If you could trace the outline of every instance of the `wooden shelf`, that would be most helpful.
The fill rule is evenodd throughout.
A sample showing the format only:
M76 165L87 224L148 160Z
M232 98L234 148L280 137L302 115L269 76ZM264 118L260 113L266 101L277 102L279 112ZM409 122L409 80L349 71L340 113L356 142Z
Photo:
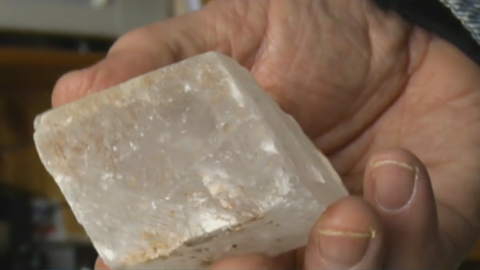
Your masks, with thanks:
M11 92L47 91L51 92L55 83L61 75L72 70L84 68L94 64L104 58L105 54L93 53L82 54L73 52L41 49L11 48L0 48L0 93L4 93L15 94ZM26 94L25 98L30 98Z
M64 68L66 69L71 68L75 69L85 67L97 62L106 55L97 53L88 53L82 54L73 52L42 49L4 48L0 48L0 67L23 67L21 68L34 67L53 68L57 69Z
M480 240L479 240L476 245L476 246L472 251L469 257L469 259L476 261L480 261Z
M63 199L63 196L58 187L42 165L38 157L32 140L33 128L33 122L36 115L51 108L50 100L53 87L60 76L72 70L85 68L101 60L105 54L92 53L82 54L73 52L41 49L15 48L0 48L0 147L9 146L9 151L0 151L0 177L3 183L23 188L35 194L49 198ZM69 235L81 236L85 235L82 228L76 221L69 208L64 210L64 224ZM23 147L12 147L20 144Z

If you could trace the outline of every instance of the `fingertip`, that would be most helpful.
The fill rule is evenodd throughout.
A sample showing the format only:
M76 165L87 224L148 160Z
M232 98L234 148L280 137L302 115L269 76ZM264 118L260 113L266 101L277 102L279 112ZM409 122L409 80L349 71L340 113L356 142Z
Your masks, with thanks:
M414 154L407 150L402 148L391 148L375 152L370 158L367 164L365 174L365 180L369 181L373 180L372 176L375 176L376 169L377 169L383 165L395 165L412 170L415 169L420 170L425 168L422 163Z
M79 84L82 83L82 71L72 71L65 74L57 80L51 98L51 102L53 107L58 107L64 104L71 102L74 97L78 95L75 91L81 88Z
M421 161L412 153L404 149L398 148L393 148L375 153L370 159L365 172L364 191L366 200L372 203L376 209L383 213L394 215L400 215L413 212L422 212L430 218L436 219L435 201L430 179L427 169Z
M252 254L248 254L240 256L233 257L219 261L211 265L208 269L215 270L255 270L259 269L266 270L274 270L281 269L281 267L274 259L267 255L259 253L254 253Z
M120 51L110 54L104 59L98 63L88 68L67 73L58 80L54 88L52 96L52 103L53 107L64 105L92 94L109 88L161 67L169 64L169 62L161 62L148 51L142 51L128 50L124 52Z
M380 224L378 216L372 206L366 202L361 197L355 196L349 196L338 201L327 208L315 226L321 226L327 224L341 229L350 230L369 230L373 228L380 228Z
M438 220L435 199L429 175L425 166L414 154L404 149L395 148L378 152L372 156L365 171L364 192L364 198L372 204L379 214L385 227L386 232L389 236L389 242L386 266L395 268L430 267L425 262L432 262L430 257L439 246Z
M382 259L381 248L383 241L383 232L382 225L378 216L373 208L366 202L359 197L350 196L339 201L331 206L324 212L319 220L312 230L305 254L305 261L306 269L349 269L353 267L358 267L375 269L380 263Z

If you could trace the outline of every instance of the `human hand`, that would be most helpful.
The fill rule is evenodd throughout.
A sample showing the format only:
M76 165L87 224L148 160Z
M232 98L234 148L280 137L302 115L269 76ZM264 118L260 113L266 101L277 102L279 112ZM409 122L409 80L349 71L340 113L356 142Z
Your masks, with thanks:
M114 45L106 59L91 68L66 75L57 83L52 100L55 107L119 83L141 74L206 51L217 50L233 57L251 71L262 86L280 105L286 112L294 116L317 146L327 154L352 194L363 195L363 200L348 198L329 208L342 217L356 209L364 214L350 218L364 219L377 226L380 244L378 259L371 268L423 268L452 269L463 259L477 237L480 213L479 181L480 129L478 122L480 115L480 69L448 43L404 22L395 16L379 10L367 0L275 0L233 0L223 1L217 0L198 12L142 28L125 35ZM396 169L392 164L410 164L410 168L418 168L418 177L423 170L418 160L400 150L379 151L392 148L404 148L414 153L425 164L424 181L414 181L418 205L411 202L397 210L387 210L388 206L398 206L412 184L407 180L398 182L393 171L389 172L385 178L372 177L370 159L386 154L390 171ZM238 269L259 257L243 257ZM300 256L300 260L283 261L300 265L309 260ZM435 196L429 193L428 171ZM418 193L419 185L426 185L424 193ZM314 268L324 267L320 265L303 266ZM286 269L295 265L280 265Z

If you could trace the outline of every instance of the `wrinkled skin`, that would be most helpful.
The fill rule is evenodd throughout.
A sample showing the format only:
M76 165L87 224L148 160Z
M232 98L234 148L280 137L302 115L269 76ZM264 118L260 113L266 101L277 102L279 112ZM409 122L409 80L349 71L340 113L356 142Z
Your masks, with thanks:
M372 269L417 269L421 268L454 269L466 255L477 237L480 218L480 181L480 69L464 55L447 42L378 9L366 0L224 0L216 0L200 11L132 31L118 40L105 60L90 68L68 74L59 80L53 95L53 106L59 106L152 70L210 50L218 50L231 56L250 69L263 88L289 113L294 116L317 146L328 155L351 192L364 198L349 197L333 206L326 213L347 224L356 218L368 221L381 232L378 248L370 263L357 264ZM415 200L418 205L395 213L382 210L375 198L375 181L368 172L373 169L371 161L383 157L408 163L419 170L424 187ZM212 267L254 269L260 265L270 269L300 267L321 269L326 266L316 260L308 245L306 254L304 249L273 259L263 255L254 254L221 262ZM394 199L396 189L385 190Z

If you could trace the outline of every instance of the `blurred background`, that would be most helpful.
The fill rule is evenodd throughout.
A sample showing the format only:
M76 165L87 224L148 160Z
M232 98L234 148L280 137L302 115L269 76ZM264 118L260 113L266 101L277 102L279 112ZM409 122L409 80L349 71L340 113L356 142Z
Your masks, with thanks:
M57 186L40 163L32 140L34 116L50 108L51 90L57 79L66 72L88 66L102 59L115 39L126 32L143 25L183 14L200 8L209 1L199 0L0 0L0 265L2 269L11 270L68 269L92 269L97 255L83 229L76 221ZM465 264L464 269L480 269L473 264L480 259L480 246L472 252L469 259Z
M170 18L202 7L207 1L194 0L4 0L0 0L0 268L8 270L73 269L92 269L97 255L85 233L76 221L57 186L42 166L36 153L32 139L34 116L50 108L51 93L56 80L66 72L91 65L103 58L109 48L116 38L128 31L149 23Z

